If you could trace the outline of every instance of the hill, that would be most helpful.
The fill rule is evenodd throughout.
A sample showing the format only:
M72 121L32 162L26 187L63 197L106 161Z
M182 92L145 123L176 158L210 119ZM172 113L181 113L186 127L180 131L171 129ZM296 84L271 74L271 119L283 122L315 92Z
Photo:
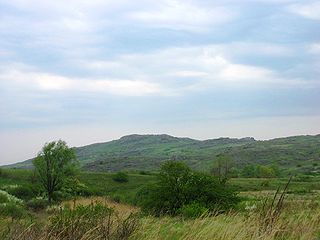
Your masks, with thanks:
M243 138L239 139L231 138L222 138L206 140L202 141L188 138L180 138L167 135L129 135L116 140L108 142L89 145L75 148L76 153L83 168L92 171L107 171L111 172L123 170L157 170L162 162L171 159L186 161L193 169L209 170L215 159L217 154L222 153L227 153L232 156L235 162L235 167L240 169L249 164L260 164L265 165L277 163L282 169L304 172L318 171L318 164L320 167L320 135L312 136L298 136L274 139L265 141L258 141L252 138ZM11 165L8 167L23 168L31 168L31 159L21 163Z

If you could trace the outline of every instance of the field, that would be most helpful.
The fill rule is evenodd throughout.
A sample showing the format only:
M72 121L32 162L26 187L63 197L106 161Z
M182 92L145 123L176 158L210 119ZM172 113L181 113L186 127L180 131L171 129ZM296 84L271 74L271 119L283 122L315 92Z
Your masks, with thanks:
M81 172L80 179L91 191L87 193L93 196L79 197L61 202L60 206L69 206L73 209L80 205L90 206L100 202L109 208L114 209L116 216L113 221L115 229L123 228L131 212L135 216L135 220L131 223L134 228L124 239L154 239L169 239L215 239L226 240L237 239L241 240L250 239L260 239L264 240L279 239L320 239L320 179L316 177L302 179L298 178L292 180L286 195L282 208L277 212L276 207L271 205L269 201L263 202L267 199L272 200L278 187L284 187L288 179L284 178L263 179L235 178L229 181L232 186L239 191L239 195L243 199L236 209L220 214L211 213L198 218L172 217L167 216L157 217L141 214L139 207L134 206L136 193L143 187L156 181L157 174L148 175L135 173L129 174L129 181L124 183L114 182L112 173L103 173ZM28 220L16 220L4 218L0 221L0 226L2 230L7 228L8 220L11 224L11 239L60 239L42 235L41 231L37 230L36 226L41 223L44 229L50 229L51 212L47 210L32 211L32 223L28 226ZM0 184L0 189L4 189L10 185L26 185L32 183L32 171L26 170L19 170L7 169L1 171ZM121 239L112 235L109 239ZM79 224L78 220L72 224ZM90 237L82 239L93 239Z

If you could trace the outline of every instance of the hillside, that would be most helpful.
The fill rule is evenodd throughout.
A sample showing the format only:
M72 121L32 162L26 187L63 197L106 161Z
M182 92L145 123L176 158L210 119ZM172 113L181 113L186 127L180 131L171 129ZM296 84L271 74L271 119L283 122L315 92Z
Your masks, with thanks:
M264 165L276 163L282 168L288 170L297 170L303 172L309 172L316 171L320 165L320 135L312 136L299 136L275 139L266 141L258 141L252 138L244 138L240 139L226 138L213 139L201 141L188 138L180 138L167 135L128 135L117 140L75 148L78 157L83 168L92 171L106 171L133 170L156 170L163 161L170 159L181 160L187 162L192 168L204 170L208 170L214 161L217 154L226 152L234 158L235 162L235 166L240 169L244 166L251 163ZM19 168L30 168L31 164L31 160L9 166Z

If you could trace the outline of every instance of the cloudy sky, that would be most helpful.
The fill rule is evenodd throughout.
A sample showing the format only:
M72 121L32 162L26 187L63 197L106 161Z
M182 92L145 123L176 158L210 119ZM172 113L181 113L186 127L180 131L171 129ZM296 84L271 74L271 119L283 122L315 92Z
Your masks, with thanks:
M72 146L77 146L114 139L129 133L166 133L178 136L187 136L199 139L214 138L222 136L237 137L251 136L262 139L302 134L320 134L320 1L308 0L163 0L49 0L0 0L0 165L23 160L34 156L46 141L62 138Z

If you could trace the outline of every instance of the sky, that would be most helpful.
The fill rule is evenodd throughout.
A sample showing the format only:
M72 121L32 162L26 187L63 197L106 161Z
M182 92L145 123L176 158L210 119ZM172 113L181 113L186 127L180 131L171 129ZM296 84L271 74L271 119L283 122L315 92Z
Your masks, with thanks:
M78 146L115 139L127 134L167 134L203 139L223 137L245 137L250 136L261 139L320 133L320 1L272 0L113 0L0 0L0 165L21 161L35 156L46 142L63 138L71 146Z

